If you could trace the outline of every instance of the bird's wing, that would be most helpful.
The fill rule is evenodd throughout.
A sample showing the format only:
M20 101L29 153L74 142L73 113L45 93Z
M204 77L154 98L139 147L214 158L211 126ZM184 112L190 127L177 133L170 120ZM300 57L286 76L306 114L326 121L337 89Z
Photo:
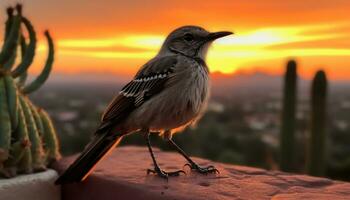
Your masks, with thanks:
M165 57L155 58L150 61L143 66L136 75L132 81L125 85L119 93L113 100L107 108L104 113L102 117L102 121L100 126L96 132L99 132L118 123L122 120L126 118L132 111L141 105L146 101L163 90L166 82L173 74L175 66L177 63L177 56L167 56Z

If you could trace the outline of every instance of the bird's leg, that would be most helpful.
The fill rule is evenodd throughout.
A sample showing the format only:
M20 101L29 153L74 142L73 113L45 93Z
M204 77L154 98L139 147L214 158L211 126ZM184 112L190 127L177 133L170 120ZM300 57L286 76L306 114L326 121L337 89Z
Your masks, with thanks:
M196 171L202 174L215 173L219 173L219 171L213 166L212 165L207 167L201 167L192 160L177 144L172 140L171 136L167 138L168 143L179 153L189 162L184 166L189 166L191 169Z
M185 173L183 170L180 170L172 172L166 172L160 168L155 158L150 141L150 137L149 139L150 133L148 129L145 133L145 137L150 154L154 165L154 169L149 169L147 170L147 174L151 173L155 173L162 178L168 179L167 178L170 176L179 176L181 172L182 173L186 174Z

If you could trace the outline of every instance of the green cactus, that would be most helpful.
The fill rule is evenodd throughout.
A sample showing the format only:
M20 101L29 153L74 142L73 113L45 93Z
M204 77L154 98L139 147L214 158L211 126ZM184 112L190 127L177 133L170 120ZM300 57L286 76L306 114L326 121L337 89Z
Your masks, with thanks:
M31 143L29 137L27 125L24 113L22 107L21 102L18 106L18 113L19 117L18 128L15 133L14 136L15 141L21 144L22 144L23 150L21 157L22 157L19 161L17 165L17 171L20 173L32 173L33 169L32 164L31 147L30 149ZM18 155L12 155L15 159Z
M44 129L43 140L44 144L44 148L47 154L46 157L46 162L47 164L51 164L54 161L58 160L61 156L59 152L59 146L58 141L55 130L51 121L48 114L42 109L39 109L39 113L42 120L43 125Z
M26 173L31 173L32 171L32 161L31 152L30 148L31 144L29 139L27 126L22 108L20 102L17 107L17 115L19 116L18 121L18 126L13 133L12 136L13 143L11 144L10 155L9 159L5 162L5 166L11 177L16 176L17 172Z
M29 20L24 17L22 17L22 21L26 28L29 34L29 43L28 45L25 49L24 55L20 64L16 67L14 71L12 71L12 76L16 78L17 77L21 75L22 73L26 72L29 67L32 63L35 55L36 43L37 42L36 38L36 34L34 29ZM21 48L22 46L24 44L21 44ZM23 47L22 50L23 52Z
M5 40L4 38L5 42L8 38L9 33L11 29L11 25L13 21L13 8L8 8L7 11L8 16L8 20L6 21L5 28ZM16 59L17 49L17 44L9 60L4 64L4 68L8 70L10 70L12 67ZM18 39L20 39L19 37Z
M326 114L327 94L327 90L328 84L326 75L324 71L321 70L316 73L312 83L311 96L311 130L309 140L308 152L307 163L307 173L314 176L323 176L325 172L326 168L326 132Z
M25 119L27 126L28 133L31 144L31 150L32 162L33 170L37 171L41 171L45 169L44 162L44 154L43 147L41 139L39 135L38 129L35 122L31 109L27 102L26 97L22 96L20 96L20 102L24 113Z
M11 27L9 32L8 37L4 38L6 39L3 44L2 50L0 54L0 65L2 65L2 66L7 62L8 62L15 50L18 43L18 40L20 32L20 26L22 17L21 16L21 10L20 6L17 6L17 14L13 19L12 24L11 22Z
M9 114L11 118L11 125L12 130L16 130L18 123L18 111L17 113L18 105L18 92L14 81L12 77L10 76L4 76L5 85L6 89L7 100L8 104Z
M25 153L25 147L23 143L19 141L15 142L16 143L11 144L10 155L11 155L4 165L6 170L5 172L5 176L8 177L12 177L16 176L18 171L17 166L22 159ZM29 144L28 146L28 153L29 151ZM30 167L30 164L29 165Z
M16 16L13 8L7 8L8 18L5 24L5 35L2 50L0 53L0 176L5 177L12 177L18 174L25 173L29 173L46 169L46 166L60 157L57 138L51 121L46 112L41 109L39 110L29 99L26 95L36 90L45 83L51 71L54 58L54 48L52 40L47 30L45 33L49 46L48 58L42 72L32 83L25 85L29 67L33 61L36 45L36 35L34 29L29 20L21 15L22 11L22 6L16 5ZM12 67L17 56L17 50L19 47L21 51L21 59L18 66L12 71ZM26 43L26 39L22 33L21 24L23 24L29 35L29 44Z
M44 133L45 133L44 127L39 113L37 107L34 106L32 102L28 99L27 99L28 100L27 102L30 108L33 115L34 120L37 128L38 130L39 135L42 139Z
M295 141L296 119L297 93L297 66L295 61L292 60L287 63L287 69L285 75L283 95L283 101L282 120L280 134L280 169L283 171L292 172L295 168L295 161L296 157L295 152Z
M17 84L20 89L23 88L24 85L27 79L27 76L28 74L26 70L25 72L21 73L18 79L18 80ZM25 39L23 35L21 35L20 45L21 53L21 58L23 59L25 58L25 54L27 47Z
M9 156L9 152L11 141L11 120L9 112L7 97L6 87L5 85L5 81L3 77L1 77L0 80L0 169L3 164L8 158Z
M13 22L13 17L14 9L11 7L10 7L6 9L8 18L6 22L5 23L5 30L4 41L6 41L8 37L9 33L10 34L12 22Z
M51 71L54 58L54 51L53 42L51 37L48 31L45 31L45 35L48 41L49 50L48 55L45 66L44 66L43 70L39 76L32 82L23 88L22 92L25 94L31 93L32 92L38 89L44 84L48 77Z

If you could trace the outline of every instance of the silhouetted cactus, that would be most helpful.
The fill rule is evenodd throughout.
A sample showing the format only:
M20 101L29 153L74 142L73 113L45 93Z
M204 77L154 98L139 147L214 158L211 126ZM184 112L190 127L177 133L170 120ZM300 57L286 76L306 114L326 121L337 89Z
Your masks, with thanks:
M283 99L282 117L280 135L280 170L290 172L295 170L295 141L296 119L297 93L297 66L295 61L293 59L287 63L287 67L284 80Z
M21 15L22 6L16 5L16 15L14 15L14 8L7 9L8 17L5 26L5 35L2 50L0 53L0 176L7 177L12 177L19 173L29 173L36 171L44 170L49 163L60 158L57 138L50 119L47 114L39 114L39 109L32 103L26 95L40 88L45 82L50 74L54 58L54 45L48 31L44 32L48 42L48 57L43 70L39 76L31 83L27 85L25 83L27 75L27 71L33 61L36 45L36 37L34 29L29 20ZM21 50L21 60L18 66L12 71L12 67L16 59L18 46ZM30 37L28 46L21 28L22 22ZM40 113L44 113L41 108Z
M324 175L326 168L326 115L327 93L327 80L325 72L321 70L317 72L314 78L312 83L311 96L311 130L309 140L308 152L307 163L307 170L308 174L316 176L320 176Z

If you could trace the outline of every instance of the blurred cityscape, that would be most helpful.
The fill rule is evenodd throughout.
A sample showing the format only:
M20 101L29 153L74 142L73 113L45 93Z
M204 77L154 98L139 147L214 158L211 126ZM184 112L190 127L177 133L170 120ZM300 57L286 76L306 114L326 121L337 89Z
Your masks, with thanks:
M212 84L212 97L206 113L198 124L185 130L181 133L175 135L174 140L187 152L191 155L228 163L273 169L278 169L278 152L282 99L282 90L283 82L282 77L269 75L261 73L247 74L241 73L234 75L213 74ZM79 80L73 80L55 77L49 83L31 97L36 104L46 109L53 119L61 142L61 150L64 155L70 155L81 151L89 140L98 124L102 113L109 102L119 91L122 86L126 83L126 79L117 81L112 79L103 81ZM328 140L328 156L327 177L350 181L350 83L330 81L328 105L327 130ZM310 108L309 98L310 81L304 80L299 80L298 90L297 123L297 148L298 172L304 172L306 152L305 148L309 130ZM146 145L143 137L139 135L130 135L123 140L122 145ZM171 150L161 138L154 136L152 141L154 145L166 150Z

